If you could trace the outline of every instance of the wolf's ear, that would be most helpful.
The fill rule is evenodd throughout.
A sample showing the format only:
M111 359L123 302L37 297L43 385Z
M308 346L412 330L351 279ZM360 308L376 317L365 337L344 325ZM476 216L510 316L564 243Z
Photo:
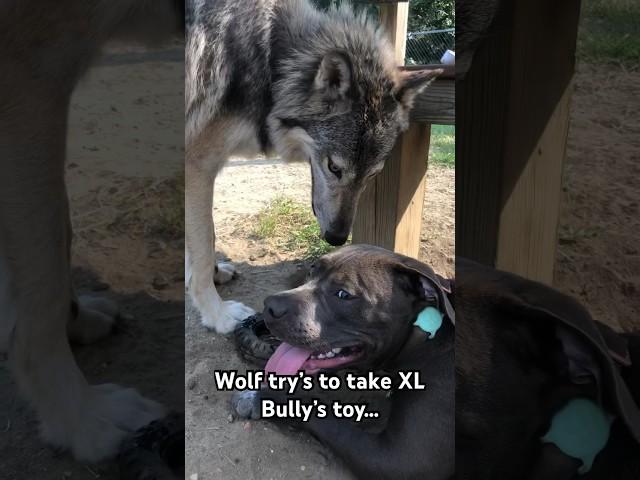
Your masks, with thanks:
M321 97L323 101L331 103L344 100L352 84L351 66L350 62L346 56L338 52L332 52L325 55L320 64L314 80L314 89Z
M394 92L394 97L406 110L410 110L413 105L414 98L423 91L428 85L434 81L436 77L443 73L443 69L436 69L432 70L428 70L406 71L400 72L399 79Z

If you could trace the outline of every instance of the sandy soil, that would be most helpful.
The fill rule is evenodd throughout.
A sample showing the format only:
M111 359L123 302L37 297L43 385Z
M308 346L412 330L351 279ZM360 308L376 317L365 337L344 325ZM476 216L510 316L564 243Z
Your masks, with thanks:
M119 324L114 334L94 345L74 349L80 365L91 383L113 382L136 387L144 394L160 401L172 409L183 409L184 315L183 294L183 238L166 228L164 210L158 210L159 198L166 200L176 187L174 180L177 172L183 171L183 92L175 86L183 84L182 46L175 45L167 50L150 52L122 47L112 48L100 64L89 72L74 95L70 115L67 173L74 230L74 280L79 291L89 291L115 299L132 318ZM115 462L86 466L74 462L68 454L53 451L38 440L36 416L17 394L16 387L8 372L5 358L0 363L0 475L2 479L68 479L87 480L119 478Z
M349 479L353 478L329 451L307 434L290 429L283 429L269 422L229 422L229 393L217 391L213 385L212 372L217 369L246 369L247 365L240 359L231 340L208 331L200 325L197 312L188 307L186 333L186 419L187 435L186 468L187 476L197 474L199 479ZM214 202L218 251L233 261L239 270L241 276L219 289L223 298L239 300L261 311L263 298L275 292L289 288L289 278L307 267L304 261L282 251L275 251L251 237L252 216L276 197L283 194L305 203L310 203L310 172L307 164L285 164L277 160L245 160L233 159L217 179ZM453 274L454 230L454 170L435 166L429 171L422 236L421 258L445 276Z
M577 297L587 306L595 318L623 330L640 329L640 247L638 243L640 228L640 190L638 180L640 176L640 113L637 107L640 94L640 70L629 71L619 67L580 65L576 77L564 177L563 203L560 221L560 235L555 274L555 285L561 290Z

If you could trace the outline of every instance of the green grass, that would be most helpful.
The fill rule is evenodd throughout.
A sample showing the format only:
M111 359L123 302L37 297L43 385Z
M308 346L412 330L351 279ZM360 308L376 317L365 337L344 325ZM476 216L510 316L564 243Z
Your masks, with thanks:
M637 68L640 64L640 2L636 0L590 0L582 3L582 20L578 37L577 54L579 59L588 63L609 62L617 62L630 67Z
M253 235L260 239L269 241L276 248L289 252L299 254L306 259L312 259L317 258L331 251L333 247L321 239L319 227L315 218L310 208L285 196L280 196L271 201L269 205L258 213Z
M306 259L313 259L321 256L329 252L334 248L320 238L320 232L319 227L310 207L285 196L279 196L270 202L256 217L252 235L271 244L276 249L296 254ZM451 168L455 167L455 126L433 125L429 157L429 163L445 166Z
M434 164L441 165L452 168L455 167L455 127L448 125L432 125L431 139L429 157L429 163Z

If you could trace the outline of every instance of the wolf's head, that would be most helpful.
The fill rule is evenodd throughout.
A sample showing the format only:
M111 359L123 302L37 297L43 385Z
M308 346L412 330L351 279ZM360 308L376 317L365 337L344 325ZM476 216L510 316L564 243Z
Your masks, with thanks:
M273 88L273 108L268 118L269 133L276 152L286 160L309 160L313 181L313 210L318 220L323 237L333 245L342 245L350 233L358 200L367 182L380 172L399 134L409 126L409 114L414 98L441 71L402 72L397 68L392 49L380 28L364 15L356 15L346 6L326 14L315 11L305 2L290 2L286 32L281 32L272 54L277 57L277 71Z
M313 209L319 223L323 238L333 245L342 245L350 233L358 200L367 182L381 171L399 133L408 128L410 111L414 97L441 71L401 72L396 66L392 49L380 28L364 15L356 15L348 8L333 10L327 14L314 11L304 2L293 2L298 6L289 7L287 30L275 44L281 51L271 52L279 57L273 91L274 105L268 119L270 138L278 154L287 160L308 160L311 165L313 184Z

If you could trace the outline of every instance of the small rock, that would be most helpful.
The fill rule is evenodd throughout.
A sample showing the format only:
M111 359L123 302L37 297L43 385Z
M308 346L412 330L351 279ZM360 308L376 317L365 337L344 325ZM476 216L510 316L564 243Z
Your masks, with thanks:
M196 378L192 377L188 379L187 383L187 387L189 390L193 390L197 384Z
M189 480L198 480L198 475L196 472L195 474L191 474L189 478L191 479Z
M165 277L161 275L156 275L158 276L155 276L152 282L152 286L157 290L161 290L167 288L169 285L169 283Z
M304 465L303 464L300 468L301 471L305 471L306 470L306 466Z
M250 261L254 261L256 260L256 256L254 255L250 255L249 258Z
M229 414L227 418L228 422L231 423L234 421L234 417L233 414Z

